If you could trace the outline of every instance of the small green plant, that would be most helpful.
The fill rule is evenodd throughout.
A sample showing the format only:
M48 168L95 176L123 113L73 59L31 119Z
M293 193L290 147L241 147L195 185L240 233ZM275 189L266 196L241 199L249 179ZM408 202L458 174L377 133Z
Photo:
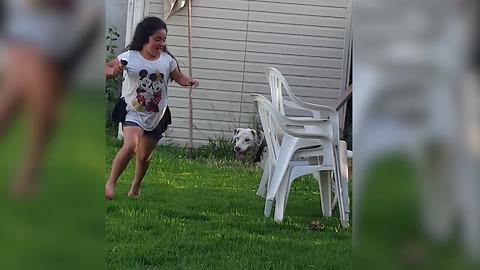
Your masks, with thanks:
M214 139L209 139L208 144L203 145L193 149L193 160L200 161L218 161L235 162L233 151L233 144L230 139L223 137L217 137ZM162 149L172 153L175 156L184 159L188 159L189 148L186 146L183 147L179 145L172 141L163 141L159 149Z
M106 89L105 93L106 103L106 117L107 121L106 126L107 131L113 131L114 126L115 126L111 119L111 113L113 109L115 102L120 96L122 77L111 77L106 79ZM115 27L109 27L107 31L105 39L106 53L106 61L107 63L116 57L118 47L116 44L120 35Z
M242 166L249 165L253 166L253 162L254 157L250 155L245 157L245 159L241 161L235 160L233 149L234 145L230 138L220 136L213 139L209 139L208 144L203 145L193 149L193 160L198 161L204 161L217 164L227 164L231 165L236 164L243 164ZM171 152L176 156L180 158L187 159L189 150L186 146L184 147L179 146L173 142L164 142L160 148L163 149L167 149Z
M223 137L218 137L214 139L209 139L209 143L205 145L201 146L194 151L194 158L196 159L200 158L209 159L220 159L232 161L234 160L233 150L233 144L230 139Z

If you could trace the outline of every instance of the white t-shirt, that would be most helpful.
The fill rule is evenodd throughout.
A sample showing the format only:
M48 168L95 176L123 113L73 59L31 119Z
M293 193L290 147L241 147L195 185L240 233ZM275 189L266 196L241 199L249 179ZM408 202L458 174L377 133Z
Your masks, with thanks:
M162 52L160 56L157 60L147 60L138 51L130 50L120 54L117 58L120 60L127 60L128 64L124 73L124 79L122 87L122 97L124 97L127 104L127 112L126 121L130 121L136 123L143 129L147 131L152 131L159 123L166 109L168 100L167 91L167 85L170 78L170 74L177 66L176 62L167 52Z

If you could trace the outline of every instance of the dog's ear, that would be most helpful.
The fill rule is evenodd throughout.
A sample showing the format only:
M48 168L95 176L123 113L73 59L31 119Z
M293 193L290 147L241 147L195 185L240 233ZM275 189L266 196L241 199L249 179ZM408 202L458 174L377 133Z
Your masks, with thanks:
M263 132L260 130L252 130L254 131L254 135L255 141L257 145L260 145L263 139Z
M257 146L261 144L261 140L259 136L260 135L258 131L258 130L253 129L251 130L255 143Z
M240 129L241 128L236 128L234 131L231 142L233 142L231 143L235 142L235 136L239 133Z
M257 135L261 142L262 139L263 141L264 136L264 132L262 130L258 130L257 128L256 132L257 130Z

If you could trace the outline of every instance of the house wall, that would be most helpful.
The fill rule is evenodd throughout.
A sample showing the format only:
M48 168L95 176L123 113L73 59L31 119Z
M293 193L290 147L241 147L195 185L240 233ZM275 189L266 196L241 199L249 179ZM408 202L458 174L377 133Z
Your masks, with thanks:
M105 0L105 26L106 30L110 27L115 27L120 35L118 42L116 44L119 48L119 53L125 46L125 37L127 18L127 8L128 0Z
M201 86L193 90L194 140L195 145L207 143L209 138L229 137L234 128L252 126L255 116L250 93L270 94L264 71L265 67L272 66L280 70L284 75L296 94L307 101L333 106L344 84L343 79L347 55L346 44L349 39L349 24L351 5L351 0L320 0L314 1L295 0L192 0L192 55L193 77L199 80ZM169 102L173 117L173 125L166 135L175 142L182 145L188 142L188 88L183 88L173 83L169 86ZM170 50L177 58L183 72L188 74L187 19L187 7L167 19L168 31L167 43ZM153 15L163 18L163 0L145 0L145 15Z

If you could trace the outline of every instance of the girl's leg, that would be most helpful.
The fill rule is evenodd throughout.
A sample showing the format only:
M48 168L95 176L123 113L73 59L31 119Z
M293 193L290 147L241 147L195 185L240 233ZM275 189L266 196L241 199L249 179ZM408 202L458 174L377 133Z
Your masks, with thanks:
M25 85L24 99L28 115L28 125L26 131L27 135L25 156L21 163L21 167L17 174L13 188L14 193L27 194L32 192L37 183L36 179L51 133L56 125L59 105L63 99L63 94L65 91L65 81L62 70L48 58L39 52L31 48L21 48L22 54L17 61L23 65L22 78Z
M21 105L21 91L18 91L19 89L11 84L11 82L4 82L0 89L0 138L2 138L6 132L7 129L11 121L17 114L18 110Z
M111 199L113 196L116 183L119 177L124 170L135 153L136 152L143 134L143 130L139 127L132 126L128 126L123 128L124 138L124 142L122 148L118 152L113 162L109 177L106 184L105 190L105 194L106 198Z
M156 147L159 140L150 137L144 134L141 139L138 150L137 149L136 162L135 175L131 185L130 190L128 194L129 197L138 197L139 195L140 187L149 165L152 155L152 154Z
M1 76L0 97L0 138L4 135L12 119L16 114L22 104L21 100L24 92L24 89L21 76L17 74L22 74L17 56L18 54L16 49L8 48L6 53L7 61L6 59L5 69Z

